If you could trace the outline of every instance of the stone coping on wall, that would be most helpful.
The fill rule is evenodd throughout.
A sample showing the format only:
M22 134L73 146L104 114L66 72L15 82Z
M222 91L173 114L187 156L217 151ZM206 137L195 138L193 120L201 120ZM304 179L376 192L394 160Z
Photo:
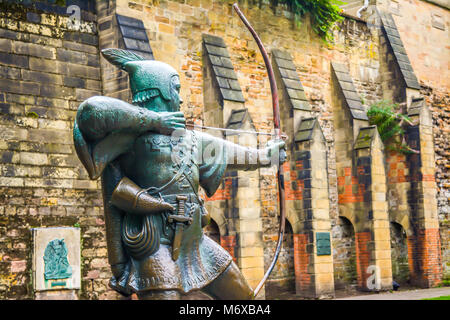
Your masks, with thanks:
M246 119L248 114L248 110L246 109L239 109L235 110L232 110L232 111L229 118L227 122L226 128L229 129L236 130L240 129L243 125Z
M207 34L202 34L203 42L203 48L207 57L211 64L213 73L218 85L220 94L221 94L223 100L226 100L240 102L245 102L240 85L231 60L224 40L220 37Z
M301 119L301 120L298 131L295 134L295 139L294 137L295 142L301 142L311 140L314 128L317 122L317 118L313 117L309 118L305 118Z
M122 36L123 44L124 48L135 53L140 55L147 59L154 60L154 56L149 41L145 27L142 20L137 19L117 14L116 15L117 23L119 27L120 32Z
M281 78L292 108L301 110L310 111L312 109L305 95L304 89L302 85L291 56L290 53L276 49L275 48L272 52L276 67L278 68Z
M420 89L421 88L410 62L394 20L392 14L380 11L379 11L384 33L389 44L393 52L398 65L407 87L414 89Z
M376 126L370 126L368 127L364 127L360 128L354 147L355 150L359 149L370 148L373 140L375 136L377 128Z
M354 119L363 120L368 120L367 114L365 109L358 94L357 93L353 83L353 81L346 66L344 64L336 62L332 62L332 69L333 69L346 102Z
M411 104L408 110L408 116L418 116L420 113L420 111L424 105L425 102L424 97L415 97L413 98L412 99Z

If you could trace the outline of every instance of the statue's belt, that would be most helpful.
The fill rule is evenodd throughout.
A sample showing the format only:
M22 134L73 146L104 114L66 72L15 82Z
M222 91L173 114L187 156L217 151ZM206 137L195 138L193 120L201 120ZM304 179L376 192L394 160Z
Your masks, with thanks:
M195 193L188 193L186 194L173 194L165 195L163 194L161 195L164 201L173 205L175 205L179 202L177 202L177 197L180 196L184 196L187 198L185 202L188 203L194 203L198 204L203 205L204 202L203 199L199 198Z

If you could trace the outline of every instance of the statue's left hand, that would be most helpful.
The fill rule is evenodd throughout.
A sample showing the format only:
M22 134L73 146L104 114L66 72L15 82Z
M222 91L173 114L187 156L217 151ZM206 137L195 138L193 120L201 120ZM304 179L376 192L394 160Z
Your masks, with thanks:
M181 112L159 112L158 115L159 115L158 122L159 125L157 129L160 133L165 134L171 134L174 130L181 129L185 129L185 118L183 113Z

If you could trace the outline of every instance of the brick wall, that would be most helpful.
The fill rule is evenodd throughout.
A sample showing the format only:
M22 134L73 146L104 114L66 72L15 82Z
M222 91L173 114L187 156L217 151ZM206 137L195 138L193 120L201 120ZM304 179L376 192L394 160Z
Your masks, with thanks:
M372 236L370 232L356 232L355 235L356 259L356 263L357 277L358 287L362 289L367 289L367 280L370 275L367 271L370 264L371 258L371 248L369 248L369 244L372 239Z
M295 274L295 247L294 240L295 236L293 233L291 225L288 220L286 223L286 227L281 251L276 265L274 269L274 275L270 276L266 283L266 299L276 299L280 297L280 295L287 295L295 293L295 283L296 279ZM274 251L266 254L266 257L273 257ZM278 241L277 236L272 240Z
M233 177L224 177L224 178L221 183L215 194L211 197L206 197L205 200L208 201L231 200L231 196L232 182Z
M296 281L295 283L297 292L308 292L312 288L314 279L311 277L309 268L311 255L308 248L309 241L308 234L294 234L294 257L295 269Z
M442 267L441 262L441 253L438 249L440 246L440 237L438 229L427 229L425 230L418 230L417 235L408 239L408 254L411 258L409 263L410 269L410 273L413 283L428 286L435 286L439 284L441 280Z
M450 136L450 97L448 93L426 85L421 92L425 97L427 103L431 108L433 119L433 128L434 144L436 164L436 182L438 189L437 201L438 209L438 215L440 227L442 258L442 262L444 274L444 278L450 278L450 224L450 168Z
M236 244L236 238L234 235L231 235L227 236L221 236L220 239L220 245L226 250L228 251L233 258L233 259L236 263L236 249L237 251Z

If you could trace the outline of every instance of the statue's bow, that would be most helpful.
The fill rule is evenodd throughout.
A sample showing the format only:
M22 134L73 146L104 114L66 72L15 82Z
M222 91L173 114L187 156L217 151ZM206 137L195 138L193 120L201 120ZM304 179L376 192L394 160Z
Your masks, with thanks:
M272 94L273 118L275 133L278 139L281 139L280 116L278 94L275 77L269 57L260 39L251 25L241 11L236 3L233 6L233 7L254 38L261 52L267 69ZM285 227L285 212L284 179L284 173L283 166L279 165L277 174L278 182L279 200L280 222L277 247L272 261L263 278L254 291L254 296L256 297L262 287L276 264L281 249Z

